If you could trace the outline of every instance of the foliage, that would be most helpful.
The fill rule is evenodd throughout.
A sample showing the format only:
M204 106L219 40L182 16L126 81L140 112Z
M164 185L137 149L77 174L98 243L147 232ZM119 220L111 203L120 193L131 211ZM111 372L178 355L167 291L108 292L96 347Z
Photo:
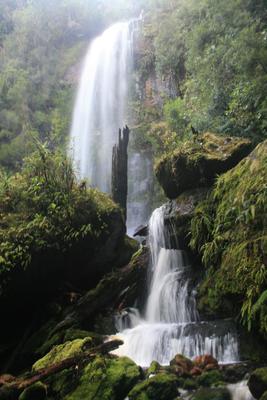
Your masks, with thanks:
M0 273L1 281L0 292L8 281L13 270L17 268L26 268L30 265L33 253L44 250L55 249L64 252L80 239L86 237L90 238L93 245L108 229L108 214L117 209L113 202L105 195L94 189L87 190L85 182L80 184L76 183L71 163L60 151L52 151L38 143L38 150L25 160L22 171L9 177L4 171L0 172L0 253Z
M267 222L266 218L267 192L266 178L267 174L267 141L261 144L245 159L240 162L235 168L218 178L214 189L206 200L197 209L191 224L191 247L201 252L203 262L207 270L207 275L200 289L200 295L204 300L205 304L216 311L222 307L226 299L235 299L231 311L239 310L242 321L250 330L252 326L258 327L263 333L267 335L266 304L267 275L266 270Z
M266 95L267 91L266 64L267 60L266 41L266 18L267 12L266 3L261 0L255 2L251 0L228 0L224 3L211 0L175 0L171 2L166 0L150 6L148 16L143 30L150 39L147 44L149 50L154 50L154 63L158 78L171 81L175 80L176 88L176 96L171 92L171 99L164 97L164 93L160 93L164 106L164 120L168 125L168 129L177 133L181 141L184 134L188 134L191 126L200 131L210 130L228 134L233 132L237 135L251 138L255 143L266 138L267 130Z
M24 141L26 132L32 131L42 141L49 140L55 146L64 146L70 125L70 121L77 82L77 72L89 42L108 25L120 18L128 18L130 14L138 14L141 6L130 1L118 0L111 1L105 0L36 0L31 1L21 0L5 0L0 2L0 155L0 165L8 169L16 170L21 163L22 159L33 150Z

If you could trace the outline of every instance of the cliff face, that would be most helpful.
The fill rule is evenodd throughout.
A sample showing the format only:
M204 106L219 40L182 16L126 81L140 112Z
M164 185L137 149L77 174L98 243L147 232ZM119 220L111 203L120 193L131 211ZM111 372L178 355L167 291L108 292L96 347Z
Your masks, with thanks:
M181 146L172 152L162 157L156 164L156 175L167 196L172 199L176 197L185 191L196 188L211 186L217 175L227 171L233 167L244 157L251 151L251 145L250 141L244 138L236 138L216 135L211 133L205 133L199 136L193 141L182 143Z
M200 308L205 312L211 313L240 314L243 322L249 329L254 328L266 336L267 328L265 316L266 308L266 300L267 278L266 272L267 228L266 212L267 198L267 142L265 141L257 146L254 151L245 158L234 168L219 177L215 185L206 200L200 203L191 222L191 246L201 253L206 275L200 286L199 294Z
M172 209L168 217L176 228L177 234L185 248L193 250L197 258L202 260L203 275L198 288L198 307L200 312L207 317L229 316L240 317L249 330L252 328L266 336L267 331L265 319L267 279L266 270L266 245L267 226L266 215L267 193L266 189L267 173L267 142L260 143L249 155L250 143L246 139L225 137L208 133L198 137L196 142L186 143L171 154L165 156L156 164L156 174L165 192L172 200Z

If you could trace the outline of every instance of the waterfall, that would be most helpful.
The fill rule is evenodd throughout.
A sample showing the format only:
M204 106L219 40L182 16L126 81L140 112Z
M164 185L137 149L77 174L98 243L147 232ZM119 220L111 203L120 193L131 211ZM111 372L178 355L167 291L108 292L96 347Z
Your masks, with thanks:
M141 17L127 22L116 23L93 41L89 47L84 63L74 108L70 136L69 153L73 161L78 178L88 180L91 186L96 187L105 192L111 193L112 148L117 141L119 128L126 124L128 119L127 105L130 97L129 90L133 65L133 45L135 36L138 31ZM129 182L127 212L127 231L131 236L138 226L147 222L150 211L150 198L153 169L151 155L142 152L136 153L130 151L128 168ZM130 148L131 146L131 134L130 136Z
M109 28L92 42L89 48L85 59L74 109L70 137L70 154L73 160L79 178L87 178L90 184L105 192L110 192L111 182L111 171L112 149L117 140L118 129L126 123L128 84L132 58L131 43L134 21L117 23Z
M164 221L165 206L162 206L154 211L149 222L149 244L151 256L149 276L149 285L145 310L142 317L137 311L129 310L127 318L124 318L124 324L118 321L119 337L125 342L115 353L119 355L126 355L133 359L136 363L142 366L148 366L154 359L161 364L167 364L178 352L191 358L203 354L212 354L219 362L226 363L238 361L238 351L237 336L232 322L228 320L208 322L199 320L195 302L195 292L190 278L192 274L191 267L188 263L184 253L178 249L178 244L173 248L173 231L171 226L167 227Z

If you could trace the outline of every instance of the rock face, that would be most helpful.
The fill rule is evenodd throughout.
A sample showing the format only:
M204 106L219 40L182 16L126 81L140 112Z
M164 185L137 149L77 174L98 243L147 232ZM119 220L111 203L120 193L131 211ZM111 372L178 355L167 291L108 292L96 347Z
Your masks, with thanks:
M250 377L248 382L248 386L252 394L256 399L260 399L263 394L267 391L267 368L260 368L253 371L253 372Z
M213 189L205 201L200 203L196 209L195 214L191 222L191 247L201 254L205 269L205 276L199 287L198 296L198 307L201 312L207 315L236 316L241 313L247 326L254 326L256 330L266 334L267 330L265 315L266 315L266 274L259 271L265 271L267 266L266 251L267 224L266 215L267 193L266 189L267 173L267 140L257 146L251 154L245 158L235 167L219 177Z
M204 200L209 190L208 188L201 188L199 189L195 189L185 192L179 196L175 200L171 200L165 204L165 208L164 217L165 224L170 226L170 230L173 234L173 238L171 238L172 245L175 247L175 242L179 244L179 249L184 249L188 251L189 249L191 222L196 206L203 200Z
M156 166L156 175L167 197L173 199L185 191L201 187L211 186L217 175L221 174L232 168L243 158L248 155L251 150L251 144L249 140L242 138L219 136L212 133L205 133L199 136L197 141L185 143L173 153L163 156L158 162Z

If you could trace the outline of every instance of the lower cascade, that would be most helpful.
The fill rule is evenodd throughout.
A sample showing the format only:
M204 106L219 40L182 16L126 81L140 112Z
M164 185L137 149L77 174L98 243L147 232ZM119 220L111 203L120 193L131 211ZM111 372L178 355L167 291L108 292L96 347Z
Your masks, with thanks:
M178 249L178 244L173 242L173 227L167 227L164 222L164 215L165 205L154 211L149 222L149 235L148 239L150 251L149 287L145 309L142 314L136 309L132 308L117 317L118 336L125 342L115 353L119 355L126 355L133 359L136 363L144 367L149 366L153 359L163 365L168 364L173 357L179 353L191 358L203 354L211 354L221 363L231 363L239 360L237 334L233 322L229 320L211 321L201 321L198 314L195 301L195 291L192 285L192 269L188 262L184 251Z

